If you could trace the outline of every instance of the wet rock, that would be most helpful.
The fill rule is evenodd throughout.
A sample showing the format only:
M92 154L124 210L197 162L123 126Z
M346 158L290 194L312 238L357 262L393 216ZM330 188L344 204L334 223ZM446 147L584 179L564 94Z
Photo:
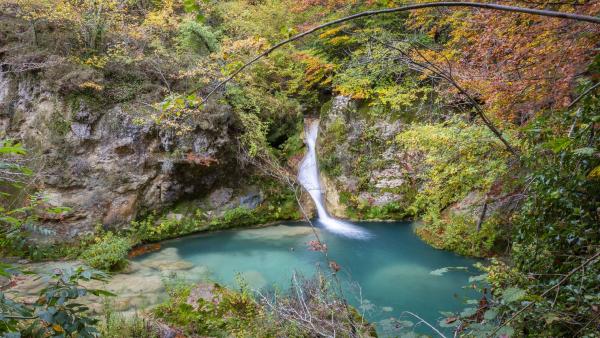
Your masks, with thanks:
M142 264L147 267L161 271L175 271L188 270L194 267L193 263L185 261L160 260L153 260L155 261L145 262Z
M254 209L258 207L263 201L263 198L259 188L254 186L255 187L250 187L250 191L241 196L239 200L239 205L246 208L250 209Z
M90 139L91 135L91 127L90 125L76 122L72 122L71 125L71 130L74 136L78 138L83 140Z
M39 184L46 189L41 193L50 193L57 206L69 207L77 217L67 218L60 222L48 219L42 226L55 230L57 240L64 240L94 231L97 224L109 225L116 229L128 227L130 221L142 211L163 210L184 199L208 197L213 191L232 183L232 177L243 177L237 164L236 132L230 106L211 104L198 121L191 121L191 131L181 134L172 128L157 124L148 118L144 106L105 104L85 95L64 97L61 90L72 85L66 74L57 84L50 85L29 74L11 74L1 73L0 78L0 135L21 140L31 153L40 154L39 162L45 164L38 176L44 180ZM216 204L229 203L233 195L225 189L217 194ZM86 76L98 84L102 81L100 73ZM190 162L187 157L200 160Z
M250 271L245 271L241 273L241 276L251 289L257 290L265 287L267 284L266 278L259 272L255 270L248 270Z
M223 206L228 202L230 201L233 194L233 189L229 188L221 188L214 191L214 192L210 194L209 198L211 205L215 208L219 208Z

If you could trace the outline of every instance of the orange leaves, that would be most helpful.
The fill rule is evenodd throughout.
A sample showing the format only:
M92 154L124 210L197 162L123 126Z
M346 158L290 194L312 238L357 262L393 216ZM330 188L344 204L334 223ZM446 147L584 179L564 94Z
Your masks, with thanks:
M446 59L451 60L455 68L453 74L460 85L473 93L477 93L484 102L488 110L497 116L515 123L522 123L538 111L543 109L564 107L570 103L571 95L576 78L585 71L594 54L594 48L600 41L600 27L591 24L529 15L482 10L440 11L429 10L412 13L413 28L424 27L432 36L445 45L447 53L430 54L432 62L445 67ZM576 6L564 5L554 6L550 9L592 15L596 15L600 10L599 2L589 2ZM517 1L509 1L507 5L524 5Z
M187 161L195 164L200 166L209 167L213 165L213 164L217 164L219 163L218 159L208 155L200 155L190 152L186 154L186 159Z
M329 85L332 81L333 73L335 69L335 65L324 60L318 57L305 52L299 52L294 55L294 59L301 62L305 68L304 85L307 89L320 85Z

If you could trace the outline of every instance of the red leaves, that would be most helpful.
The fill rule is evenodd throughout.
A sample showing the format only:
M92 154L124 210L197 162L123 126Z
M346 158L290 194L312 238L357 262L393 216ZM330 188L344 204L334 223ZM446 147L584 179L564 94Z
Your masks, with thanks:
M524 123L541 109L566 107L571 101L571 95L578 75L585 71L594 55L594 48L600 41L600 27L591 24L512 13L491 13L487 11L470 11L468 12L454 12L454 15L440 17L432 29L437 29L447 25L451 26L451 39L446 43L447 55L430 55L432 61L442 67L446 67L446 57L450 58L453 65L453 74L457 82L469 92L478 94L489 111L499 117L510 122L520 124ZM575 10L581 14L594 15L600 7L596 2L589 2L576 7L565 6L557 9L568 12Z
M311 240L313 241L308 242L308 246L311 251L327 252L327 245L316 240Z
M191 152L188 152L186 156L186 161L191 162L201 166L209 167L213 164L217 164L219 163L218 159L215 158L207 155L198 155Z

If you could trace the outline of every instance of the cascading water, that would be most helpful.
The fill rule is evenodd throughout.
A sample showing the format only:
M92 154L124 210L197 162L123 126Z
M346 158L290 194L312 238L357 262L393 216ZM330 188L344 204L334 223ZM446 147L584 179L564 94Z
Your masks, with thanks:
M308 150L300 165L298 177L301 185L308 191L316 206L318 215L318 221L328 230L348 237L359 238L365 238L370 237L368 232L347 222L341 221L330 216L325 208L323 201L323 192L321 187L316 155L316 142L318 134L319 124L319 120L308 121L305 132L305 138Z

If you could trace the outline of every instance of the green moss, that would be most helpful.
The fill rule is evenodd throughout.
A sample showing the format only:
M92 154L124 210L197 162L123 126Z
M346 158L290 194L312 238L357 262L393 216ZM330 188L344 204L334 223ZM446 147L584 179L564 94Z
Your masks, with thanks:
M70 131L71 127L71 122L65 119L61 112L55 110L50 117L46 122L46 126L51 133L54 142L59 142L63 140L65 135Z

